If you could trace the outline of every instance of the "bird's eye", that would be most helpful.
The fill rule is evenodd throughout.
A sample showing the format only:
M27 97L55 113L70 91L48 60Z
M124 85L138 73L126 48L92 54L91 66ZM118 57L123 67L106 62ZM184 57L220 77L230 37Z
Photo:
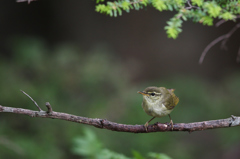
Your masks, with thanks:
M154 93L150 93L151 96L154 96L156 94Z

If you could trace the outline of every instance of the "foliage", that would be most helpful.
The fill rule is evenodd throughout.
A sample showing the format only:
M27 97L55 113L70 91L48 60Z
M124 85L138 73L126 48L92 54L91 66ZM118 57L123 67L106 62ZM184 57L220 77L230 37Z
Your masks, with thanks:
M78 154L84 156L94 157L100 152L102 148L102 144L98 141L96 136L93 131L92 131L89 129L84 129L84 135L83 137L79 137L74 139L74 143L75 147L71 150L76 154Z
M161 153L149 153L148 156L152 159L172 159L170 157L165 154Z
M127 157L125 155L117 153L105 148L103 148L102 144L97 138L93 131L90 129L84 129L84 133L83 136L75 138L74 141L74 146L72 149L73 153L77 154L78 155L86 157L84 158L95 159L145 159L139 152L135 151L133 151L133 158ZM171 159L171 158L164 154L160 153L151 153L152 152L148 153L148 155L150 158L151 159Z
M238 0L229 1L215 0L210 1L198 0L122 0L114 1L100 0L96 0L97 4L96 7L96 11L102 13L112 16L116 17L119 15L121 16L123 11L130 12L130 10L137 10L145 8L148 6L152 6L159 11L174 11L175 13L174 17L169 20L165 29L169 38L177 39L178 35L182 30L182 22L190 20L194 22L202 23L204 25L213 26L213 19L233 20L233 22L240 13L240 1Z

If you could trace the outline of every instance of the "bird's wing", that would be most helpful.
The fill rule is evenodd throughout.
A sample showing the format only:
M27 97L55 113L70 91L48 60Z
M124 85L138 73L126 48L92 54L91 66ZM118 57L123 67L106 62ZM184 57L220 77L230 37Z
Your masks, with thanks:
M174 108L174 106L170 100L170 102L167 101L163 102L163 103L168 110L170 110Z

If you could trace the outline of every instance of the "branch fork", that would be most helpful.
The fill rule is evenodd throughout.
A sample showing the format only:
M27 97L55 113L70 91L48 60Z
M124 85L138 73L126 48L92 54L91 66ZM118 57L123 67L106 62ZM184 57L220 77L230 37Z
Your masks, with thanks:
M44 111L40 108L35 100L33 100L33 98L25 92L21 90L20 89L21 92L31 99L37 108L38 108L39 112L35 112L35 115L31 116L34 117L45 115L47 114L48 115L52 115L52 112L53 114L52 108L49 102L45 102L47 103L45 104L48 110L46 111Z

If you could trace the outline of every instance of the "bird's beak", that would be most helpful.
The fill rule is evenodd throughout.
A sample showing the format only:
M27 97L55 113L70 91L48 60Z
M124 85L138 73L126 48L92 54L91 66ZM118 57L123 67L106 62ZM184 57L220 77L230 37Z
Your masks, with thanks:
M138 91L137 93L148 96L150 95L142 91Z

